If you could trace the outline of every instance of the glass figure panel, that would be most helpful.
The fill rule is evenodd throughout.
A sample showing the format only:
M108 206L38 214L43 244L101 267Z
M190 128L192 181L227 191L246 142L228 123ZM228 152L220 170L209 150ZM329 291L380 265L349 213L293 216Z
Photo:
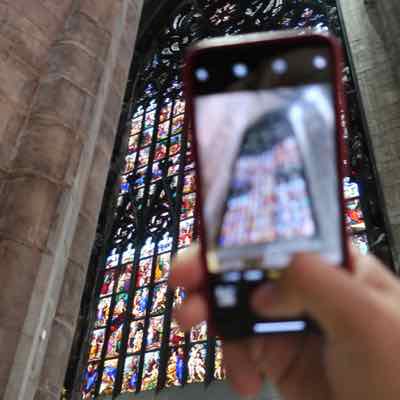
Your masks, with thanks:
M83 380L81 393L82 395L82 400L88 400L93 398L93 396L98 378L99 375L98 370L98 364L96 363L89 363L83 374Z
M163 236L158 245L158 253L163 253L169 251L171 251L172 248L173 238L170 234L169 232L165 232Z
M111 395L113 391L116 378L117 375L118 359L113 359L115 360L111 360L105 361L104 366L101 382L99 393L101 395Z
M178 115L179 114L183 114L185 111L185 104L184 100L180 99L175 102L174 109L174 113L173 111L174 116Z
M173 319L171 322L170 331L169 345L173 347L177 346L182 345L185 343L185 335L184 331L181 330L177 322Z
M166 387L177 386L181 386L184 382L185 358L184 348L180 347L175 349L170 349L166 373Z
M139 152L138 161L137 163L138 167L142 167L148 164L150 153L150 148L148 147L146 147Z
M121 176L120 179L120 193L123 194L128 192L129 190L129 184L127 178L127 176Z
M195 177L194 172L190 172L184 176L184 182L183 193L186 194L192 192L193 192L196 190L195 181Z
M156 262L155 277L155 281L156 283L167 279L169 275L171 254L169 253L164 253L166 254L159 255L157 258Z
M144 259L140 260L138 268L136 274L136 286L139 287L145 286L149 284L150 283L153 259L151 258L146 258L148 259Z
M119 325L122 321L124 318L125 313L127 309L128 295L127 293L121 293L116 296L115 304L113 312L113 315L111 319L111 323L114 325Z
M181 142L182 136L180 135L175 135L177 136L172 136L170 140L170 144L169 155L174 155L181 151Z
M133 262L135 253L135 249L133 244L128 244L128 245L125 251L123 252L122 257L122 263L124 264Z
M144 320L138 320L140 321L135 321L131 322L130 327L130 331L128 340L127 351L129 353L135 353L140 351L142 346L144 334Z
M188 383L203 382L205 378L206 374L205 362L206 358L206 344L196 344L191 347L189 352L188 365Z
M106 272L104 275L103 282L100 289L100 297L104 297L112 294L114 287L115 283L116 271L114 270L112 271Z
M226 374L223 361L223 357L222 344L220 340L216 340L215 351L215 361L214 374L214 378L218 380L224 380L226 376Z
M152 179L151 181L152 183L158 181L162 178L163 175L160 163L158 162L157 162L153 164L152 169Z
M368 239L366 234L364 233L364 234L351 235L352 242L359 250L362 254L366 255L369 251Z
M139 370L139 360L140 360L139 356L128 356L125 360L124 370L123 373L122 392L135 392L138 386Z
M206 322L202 322L191 329L190 334L190 338L191 342L198 342L207 340L207 326Z
M182 304L182 303L186 296L183 288L177 287L179 288L176 288L174 293L173 308L175 308Z
M152 352L145 354L141 389L144 390L151 390L156 388L157 384L159 369L160 356L159 352Z
M356 182L352 182L349 177L345 177L347 178L344 178L343 186L344 192L344 197L346 200L349 199L357 197L361 196L360 195L358 184Z
M122 345L123 328L124 324L122 324L117 327L112 328L112 332L109 338L107 345L107 351L106 358L118 357L120 353Z
M171 135L175 135L182 132L183 131L184 121L184 115L180 115L176 117L175 117L172 122L172 128Z
M194 219L188 219L190 220L181 221L180 225L179 234L179 247L183 247L188 246L190 245L193 239L194 221Z
M133 318L137 318L142 317L145 315L147 307L149 294L149 290L148 288L144 288L144 289L137 290L134 299L132 312Z
M100 300L97 306L96 316L96 320L94 325L96 329L97 328L104 326L105 326L108 320L110 312L111 299L110 297L108 298L104 298Z
M128 155L125 159L125 163L124 174L130 173L134 170L136 157L136 152L133 153Z
M98 360L100 359L104 343L105 337L105 329L99 329L101 330L97 330L93 331L90 342L89 353L89 355L88 362Z
M155 244L150 236L149 238L147 238L145 243L141 250L140 259L152 256L154 252Z
M170 122L169 121L159 124L158 129L158 137L157 135L158 140L166 139L168 137L169 131Z
M170 117L172 109L172 103L170 103L162 107L160 114L159 120L160 122L164 122L168 120Z
M114 268L114 267L118 266L120 255L117 248L113 248L115 249L112 249L107 257L106 262L106 269Z
M146 350L154 350L160 348L161 344L162 337L163 331L163 326L164 316L157 316L159 317L154 317L150 319L150 323L148 329L146 340Z
M142 126L142 117L141 117L134 119L131 123L131 135L134 135L140 133Z
M151 314L157 314L165 311L166 307L166 296L168 287L166 282L162 284L156 285L153 292L153 299L151 309Z
M149 128L153 126L155 121L156 111L150 111L152 112L147 112L145 118L145 129Z
M129 290L131 279L132 278L133 264L130 263L125 266L119 278L117 288L117 293L122 292L128 292Z
M131 153L135 152L138 150L139 146L139 135L133 135L129 137L128 144L128 152Z
M196 193L192 193L187 195L183 196L182 200L181 219L182 220L188 219L194 217L194 213L196 201Z
M179 173L180 167L180 154L174 156L169 158L169 165L168 172L168 176L171 176Z
M143 130L143 134L141 143L141 147L145 147L150 145L152 141L153 133L153 128L149 129L148 129L144 131Z
M366 225L364 219L363 213L361 208L360 199L353 199L355 200L350 200L345 203L345 215L346 223L349 228L350 232L357 233L366 230Z
M136 170L136 172L134 184L134 189L138 189L144 186L145 182L146 173L147 171L147 167L146 167Z
M155 151L154 160L157 161L161 160L165 158L167 154L167 146L165 142L161 142L156 145Z

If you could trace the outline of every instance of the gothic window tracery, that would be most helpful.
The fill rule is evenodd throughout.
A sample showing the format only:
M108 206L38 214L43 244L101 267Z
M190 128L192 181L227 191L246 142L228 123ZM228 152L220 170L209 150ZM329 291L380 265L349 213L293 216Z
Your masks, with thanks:
M330 31L337 34L341 33L335 0L309 0L198 0L186 2L178 8L158 37L157 47L148 54L135 91L136 95L127 124L129 139L125 165L119 180L119 194L113 231L108 246L109 251L100 271L98 297L94 309L92 330L89 336L85 370L82 379L82 399L90 399L98 396L157 389L197 382L209 382L214 379L224 379L221 342L208 336L206 324L201 324L185 335L171 317L171 310L184 299L184 291L179 289L173 293L168 292L166 282L168 278L172 256L188 246L196 236L194 213L196 194L190 136L185 115L185 105L182 95L181 71L184 49L201 38L258 31L313 28L318 31ZM357 124L357 106L351 105L352 116L347 139L354 150L350 157L349 176L344 182L348 228L354 235L353 239L363 252L368 250L368 231L362 208L362 184L357 178L360 151L364 151ZM355 91L350 69L346 65L343 76L350 97Z

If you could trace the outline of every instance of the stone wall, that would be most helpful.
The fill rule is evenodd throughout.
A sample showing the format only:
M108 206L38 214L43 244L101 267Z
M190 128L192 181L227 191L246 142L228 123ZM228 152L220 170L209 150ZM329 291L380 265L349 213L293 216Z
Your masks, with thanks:
M355 0L340 0L351 50L367 120L373 153L376 163L376 167L381 186L385 210L396 269L400 269L400 122L400 86L396 75L399 65L400 56L393 49L400 46L398 40L400 9L398 0L377 0L373 1Z
M0 55L0 103L2 119L0 130L0 252L3 263L2 290L0 294L0 397L9 400L58 399L67 364L91 247L94 239L98 217L133 50L143 0L28 0L14 0L1 2Z

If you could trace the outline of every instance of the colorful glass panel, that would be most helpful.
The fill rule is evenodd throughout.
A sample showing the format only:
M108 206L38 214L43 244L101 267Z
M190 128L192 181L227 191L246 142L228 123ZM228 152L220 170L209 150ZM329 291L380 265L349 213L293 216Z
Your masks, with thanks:
M104 275L103 282L100 289L100 297L108 296L113 293L115 283L115 279L116 271L114 270L115 271L106 272Z
M194 219L191 219L183 221L180 223L179 238L179 247L183 247L188 246L190 245L193 239Z
M151 390L157 388L157 383L159 371L159 366L160 356L159 352L153 352L145 354L144 364L141 390Z
M206 322L202 322L191 329L190 334L190 338L191 342L196 342L203 341L207 340L207 326Z
M175 346L183 345L185 342L185 333L181 329L177 322L173 319L171 322L170 332L169 345L174 347Z
M352 200L346 201L345 206L345 210L346 222L349 229L352 233L357 233L365 230L366 226L363 214L361 207L361 204L359 199Z
M171 255L170 253L166 253L158 256L156 261L155 278L155 282L159 282L167 279L169 274L170 268L170 261Z
M134 392L138 389L139 373L139 364L140 356L129 356L125 359L125 363L123 373L122 392Z
M158 314L164 312L166 308L166 300L167 288L168 288L166 283L156 285L154 289L151 310L151 314Z
M194 212L196 201L196 197L195 193L193 193L183 196L182 201L181 219L183 220L186 219L191 218L194 216Z
M154 317L150 319L146 340L146 350L152 350L157 349L161 346L161 342L163 333L163 326L164 316L157 316L159 317Z
M123 324L122 324L117 327L114 327L115 330L113 330L109 338L107 345L107 349L106 358L109 358L116 357L120 354L122 343L123 328Z
M100 359L104 343L105 337L105 329L100 329L102 330L97 330L93 331L90 341L89 351L89 355L88 360L90 361L94 361Z
M135 353L140 352L142 346L144 334L144 327L145 321L143 320L138 320L140 321L135 321L130 324L130 330L127 347L127 352L130 353Z
M222 380L226 378L226 374L223 361L223 356L222 345L221 341L217 340L216 342L215 351L215 359L214 374L214 378L218 380Z
M152 258L148 258L146 259L140 260L138 268L136 274L136 283L137 287L140 287L148 285L150 283L152 266L153 259Z
M115 360L111 360L105 361L104 366L103 372L101 380L101 384L99 394L104 395L110 395L112 394L117 374L118 359L113 359Z
M180 386L184 383L185 361L185 356L184 349L181 347L175 349L171 349L168 360L166 372L166 387L173 386Z
M190 348L188 360L188 383L200 382L204 381L206 374L206 364L205 366L206 356L207 352L205 344L195 344Z
M97 308L95 324L95 328L98 328L106 325L109 315L110 312L111 298L104 298L99 301Z
M145 315L147 308L149 297L149 291L148 287L143 289L137 290L134 299L132 312L133 318L137 318L142 317Z
M129 264L124 267L119 277L118 282L117 289L117 293L122 292L128 292L130 285L132 277L133 268L133 264Z
M83 380L81 392L83 400L88 400L93 398L93 396L96 386L96 382L97 384L99 374L98 369L98 364L96 363L89 363L83 374Z

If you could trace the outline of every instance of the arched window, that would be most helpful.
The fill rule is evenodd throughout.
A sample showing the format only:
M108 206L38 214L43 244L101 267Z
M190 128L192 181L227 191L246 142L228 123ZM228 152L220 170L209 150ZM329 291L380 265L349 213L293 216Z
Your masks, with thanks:
M148 53L138 76L134 99L126 125L129 140L124 169L121 175L118 201L106 259L100 266L98 287L85 359L86 366L81 381L82 399L96 398L97 396L157 389L224 378L220 341L207 335L207 328L204 323L196 327L188 334L184 334L171 317L171 310L185 298L182 289L170 294L167 287L171 256L188 246L196 235L194 212L196 194L191 146L182 93L181 71L183 54L186 47L201 38L258 31L312 28L318 31L330 31L341 37L342 33L335 1L311 0L195 0L181 2L165 26L159 29L155 48ZM360 191L374 184L363 136L357 95L349 66L344 66L344 77L350 105L351 122L346 139L350 141L352 152L349 159L349 177L345 181L347 227L354 235L354 241L364 252L368 250L368 231L361 205Z

